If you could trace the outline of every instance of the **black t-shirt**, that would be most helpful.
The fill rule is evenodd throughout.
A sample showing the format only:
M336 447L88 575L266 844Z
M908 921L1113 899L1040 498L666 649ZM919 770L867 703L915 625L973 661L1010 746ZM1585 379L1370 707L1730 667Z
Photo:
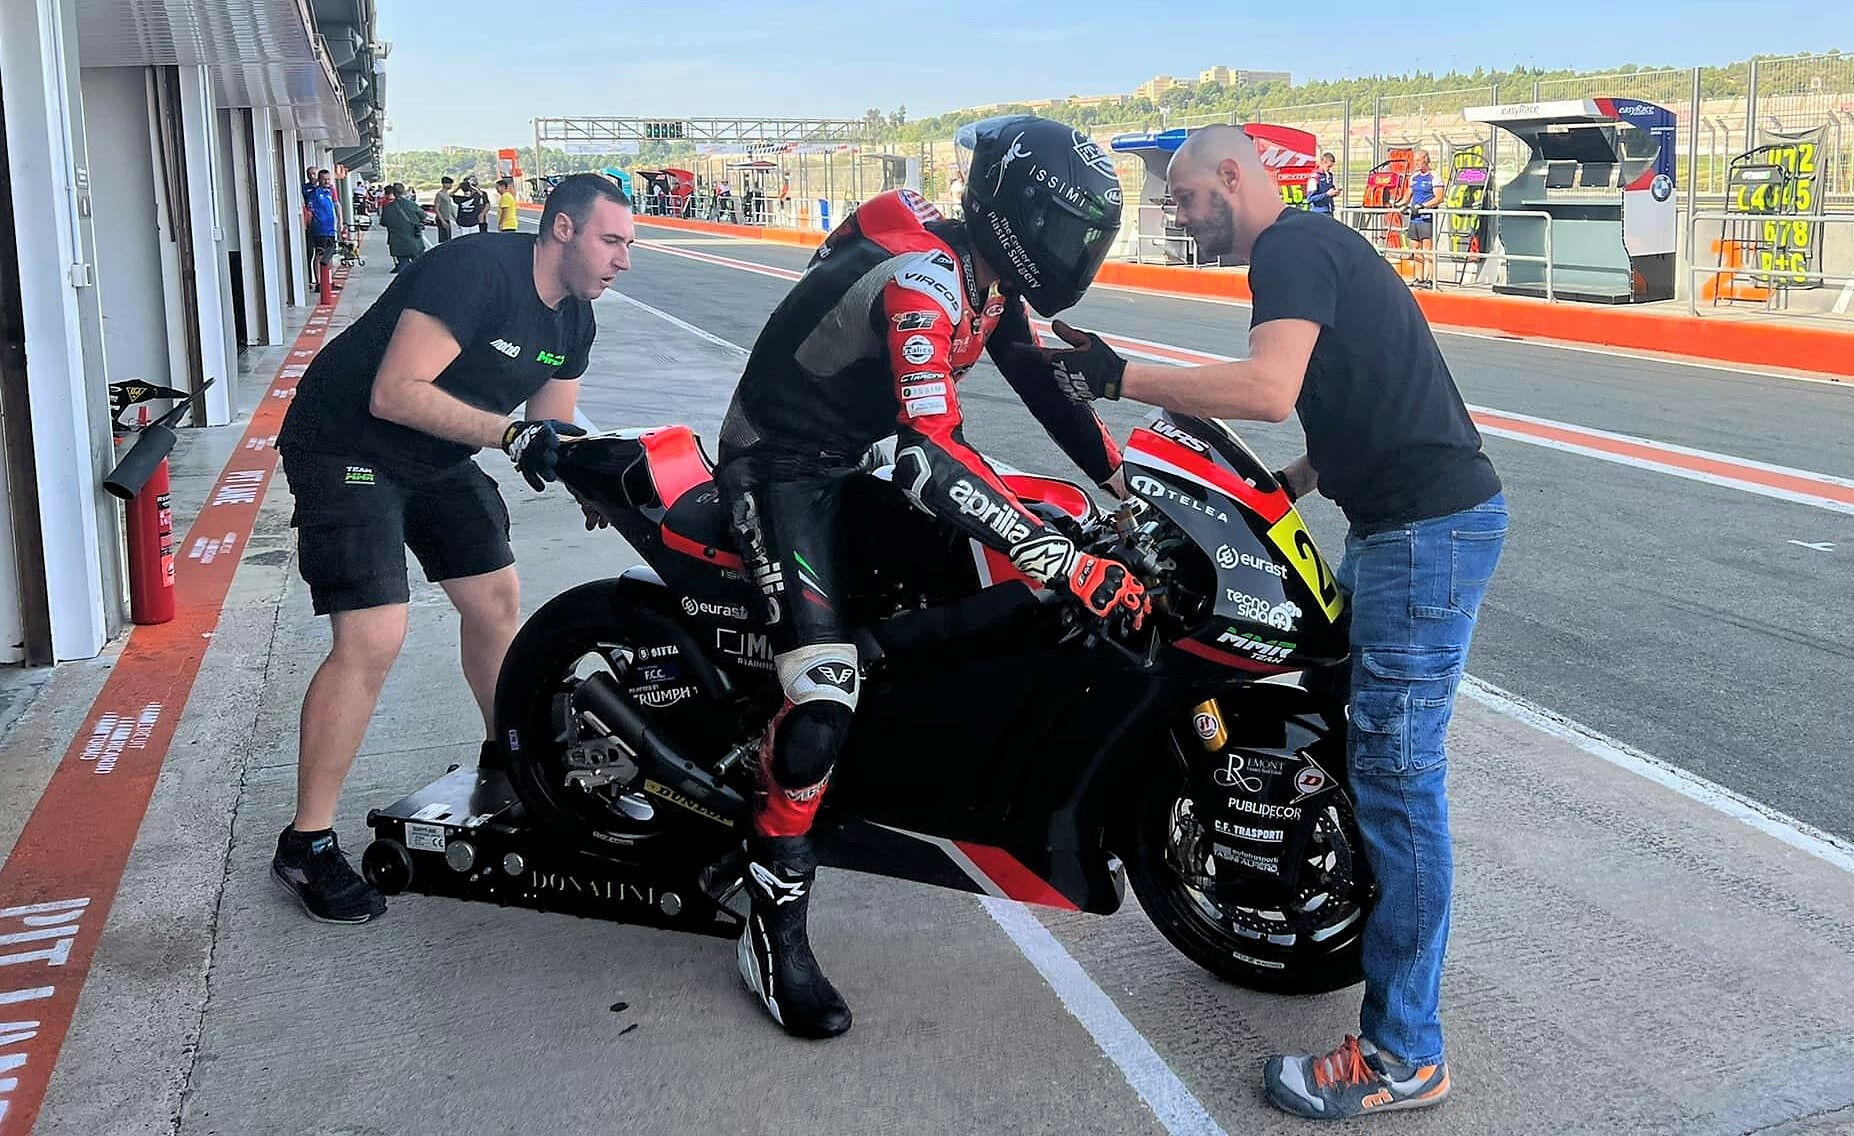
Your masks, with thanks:
M410 308L442 320L460 345L460 354L435 380L436 387L476 408L507 415L553 379L575 379L586 371L596 326L589 301L568 297L555 309L547 309L534 289L532 260L535 238L532 234L500 233L468 236L438 245L411 262L360 318L322 349L302 377L279 439L280 448L351 454L369 459L381 468L414 478L432 475L469 458L477 449L377 418L369 410L373 382L401 313Z
M1406 284L1362 235L1326 216L1289 209L1258 236L1251 259L1252 327L1277 319L1303 319L1321 326L1297 405L1321 491L1339 505L1357 532L1366 533L1465 510L1500 492L1499 481L1430 328Z

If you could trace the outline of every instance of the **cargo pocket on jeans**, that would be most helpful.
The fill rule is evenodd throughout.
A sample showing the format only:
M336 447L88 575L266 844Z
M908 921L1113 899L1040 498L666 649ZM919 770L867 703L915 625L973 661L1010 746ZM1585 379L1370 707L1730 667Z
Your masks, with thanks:
M1362 648L1359 653L1363 673L1355 675L1349 726L1353 734L1353 766L1363 774L1412 774L1430 769L1445 761L1445 736L1462 653L1452 648Z

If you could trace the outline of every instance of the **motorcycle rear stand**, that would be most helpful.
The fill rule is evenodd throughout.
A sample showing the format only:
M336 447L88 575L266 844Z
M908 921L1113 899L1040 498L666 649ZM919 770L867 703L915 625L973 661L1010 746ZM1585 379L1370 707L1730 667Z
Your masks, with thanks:
M589 854L569 847L531 824L505 774L498 768L452 766L446 774L387 808L370 810L367 819L375 837L362 856L364 876L385 894L414 893L553 912L725 938L738 938L744 926L744 899L732 906L739 871L717 871L698 863L681 872L649 872L626 860Z

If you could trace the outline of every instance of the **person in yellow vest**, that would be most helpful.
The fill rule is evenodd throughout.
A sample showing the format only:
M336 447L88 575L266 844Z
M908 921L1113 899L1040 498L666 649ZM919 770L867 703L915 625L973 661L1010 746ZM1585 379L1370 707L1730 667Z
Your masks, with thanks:
M512 191L512 181L507 178L500 178L496 183L498 194L498 231L510 232L519 230L517 200Z

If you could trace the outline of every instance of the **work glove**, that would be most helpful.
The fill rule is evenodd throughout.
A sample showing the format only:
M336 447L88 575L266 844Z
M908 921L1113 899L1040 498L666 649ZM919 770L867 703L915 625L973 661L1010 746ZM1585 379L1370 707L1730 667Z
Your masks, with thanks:
M501 446L528 483L536 491L543 490L545 482L555 481L561 437L582 437L587 431L573 423L549 419L512 421L504 431Z
M1059 389L1076 403L1086 403L1099 399L1119 400L1126 361L1094 333L1073 328L1059 319L1052 323L1054 333L1070 346L1066 348L1053 348L1031 345L1012 345L1012 355L1026 364L1045 368Z

